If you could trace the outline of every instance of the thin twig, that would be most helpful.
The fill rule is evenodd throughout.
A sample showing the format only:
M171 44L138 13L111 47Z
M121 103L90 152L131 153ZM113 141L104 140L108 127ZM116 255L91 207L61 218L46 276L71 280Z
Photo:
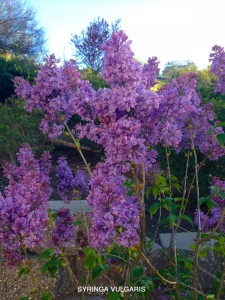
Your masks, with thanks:
M132 265L133 266L135 266L139 260L141 256L141 254L143 247L143 242L145 239L145 210L142 201L142 199L140 191L140 185L141 187L138 177L137 168L136 165L133 169L134 178L136 187L136 195L138 199L140 208L140 241L138 254L135 260Z
M176 234L174 225L172 225L172 229L171 236L170 245L172 249L174 258L175 270L175 277L177 282L179 281L178 270L177 254L176 243ZM166 148L166 155L167 167L169 182L170 198L172 195L172 187L170 163L169 161L170 153L168 150L167 146ZM180 293L179 288L177 283L176 288L177 299L180 300ZM170 214L172 214L171 209L170 210Z
M145 260L148 265L156 275L158 275L161 280L165 283L172 285L175 285L173 286L177 285L177 282L176 281L172 281L168 280L161 275L155 268L151 263L148 258L147 258L143 252L141 252L141 255Z
M80 200L80 202L81 208L85 223L86 230L87 234L87 238L89 238L89 230L87 221L86 214L85 214L82 202L82 200Z
M155 232L153 240L154 243L159 229L159 225L161 220L162 214L162 209L160 206L159 211L159 216L156 229ZM159 201L161 202L161 197L159 197Z
M187 203L187 200L186 202L186 206L185 203L185 197L187 190L187 185L188 173L189 165L190 151L188 150L186 165L184 181L184 185L182 201L181 206L182 204L182 206L179 211L178 220L175 230L175 234L176 233L181 223L182 219L180 217L185 211ZM183 209L183 205L184 207L184 212Z
M198 266L197 265L198 269L205 273L209 276L216 280L218 282L220 282L220 279L214 275L203 268L199 265Z
M198 275L198 270L197 265L198 267L198 262L200 247L200 236L201 228L200 209L200 203L199 198L200 200L199 191L198 172L198 164L197 155L194 143L194 139L192 131L192 129L190 126L190 133L192 149L194 155L195 169L196 190L197 196L197 204L198 224L198 230L196 240L196 245L194 255L193 277L193 287L195 288L193 298L193 300L197 300L198 294L196 291L197 287Z
M67 124L66 125L66 121L64 124L73 141L75 145L76 146L78 151L81 156L84 163L90 176L91 176L92 173L90 167L85 158L81 149L80 145L76 139L74 137Z
M79 281L76 278L70 266L69 260L68 259L66 255L64 257L65 262L65 266L68 272L72 287L73 298L76 299L76 284L79 285Z

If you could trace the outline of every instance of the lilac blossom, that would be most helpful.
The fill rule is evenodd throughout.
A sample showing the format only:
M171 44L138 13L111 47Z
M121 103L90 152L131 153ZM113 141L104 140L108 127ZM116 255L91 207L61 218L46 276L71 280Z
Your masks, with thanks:
M160 95L162 96L160 104L158 109L155 115L159 120L156 131L160 143L167 147L172 146L176 149L179 145L182 139L182 129L191 113L196 110L200 103L200 98L196 91L196 83L195 74L188 73L176 79L174 79L171 83L164 85L160 91Z
M25 144L21 148L18 154L19 167L9 163L5 164L4 171L4 175L9 179L9 185L5 188L4 195L0 195L0 241L3 247L3 251L6 255L6 258L10 258L11 262L18 263L22 259L21 252L21 248L34 248L42 243L48 220L48 201L52 191L50 184L49 174L51 165L50 160L50 156L48 153L44 153L40 160L35 159L29 146Z
M211 182L212 185L210 189L211 199L215 202L216 202L217 206L213 208L210 212L206 213L202 211L200 211L200 218L202 226L203 231L207 231L211 229L217 225L221 217L221 214L225 204L225 199L219 194L221 193L225 193L225 181L220 180L218 177L213 177L212 181ZM225 233L225 223L223 222L219 228ZM196 225L198 222L198 215L196 210L194 220ZM216 188L216 193L215 191Z
M159 73L159 62L157 59L157 57L153 57L148 59L148 63L143 66L142 73L142 77L141 79L143 87L148 90L156 84L157 77Z
M92 245L97 248L104 248L108 246L113 242L115 242L126 247L130 247L139 243L138 228L139 230L139 205L136 197L132 196L127 196L127 189L122 185L125 180L125 176L118 174L118 172L111 164L104 162L99 164L94 171L90 182L91 188L87 201L92 208L92 213L91 217L92 221L92 227L90 233L90 240Z
M57 189L59 196L65 201L63 202L68 202L73 199L81 199L81 197L87 194L88 190L88 178L87 174L83 171L78 171L75 176L68 165L67 161L65 157L59 157L58 162L57 169L56 167L57 185Z
M215 92L221 92L223 95L225 92L225 55L224 48L220 46L216 45L212 48L213 53L210 54L209 62L210 61L212 62L211 66L210 71L216 75L217 75L218 79L217 83L215 85Z
M83 81L74 60L70 60L69 62L65 62L63 66L58 67L59 59L58 61L53 54L45 59L45 64L42 66L37 75L36 84L32 86L22 78L18 77L15 78L15 83L17 95L27 101L26 108L30 113L35 109L39 109L45 113L40 125L40 129L51 138L54 139L60 136L65 128L64 123L68 121L73 114L79 114L83 120L90 120L91 117L89 107L90 99L94 99L94 91L87 81Z
M74 246L75 240L76 228L74 224L74 220L72 215L69 209L63 208L62 208L57 212L56 217L55 226L52 232L52 244L54 248L60 249Z
M141 68L141 64L133 59L134 54L130 48L131 41L127 41L128 38L122 30L118 32L114 32L109 40L105 44L101 46L101 49L105 51L104 60L104 64L102 74L103 78L109 86L110 85L112 88L118 85L120 86L124 86L125 88L132 89L136 87L140 81L142 69Z

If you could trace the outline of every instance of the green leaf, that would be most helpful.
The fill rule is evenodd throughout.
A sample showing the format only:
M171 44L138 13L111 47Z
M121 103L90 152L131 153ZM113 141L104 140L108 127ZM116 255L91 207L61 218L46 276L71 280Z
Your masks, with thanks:
M25 296L23 296L18 299L20 300L29 300L29 297Z
M157 187L152 187L152 191L155 199L158 197L156 196L160 194L160 189Z
M168 207L171 212L171 213L175 214L178 208L182 208L185 206L178 204L169 204Z
M180 192L180 185L177 183L173 183L172 185L176 190Z
M224 201L225 197L225 192L219 192L219 195Z
M97 266L93 268L92 271L92 279L95 280L102 272L103 271L101 267L99 266Z
M185 268L189 271L191 272L193 269L193 264L191 262L187 261L184 263Z
M211 210L216 207L217 207L217 203L215 201L209 200L211 201L206 202L206 204L209 210Z
M50 274L51 277L54 278L55 278L57 273L58 267L59 266L55 265L53 266L48 268L48 270Z
M58 267L60 264L60 262L55 259L51 259L53 260L48 261L42 266L41 270L41 274L44 275L48 270L49 272L51 276L51 277L55 277L58 269Z
M84 265L86 269L91 269L95 267L96 265L96 255L94 250L90 247L89 247L84 251L85 253L85 260Z
M178 220L178 216L174 215L175 214L171 214L165 218L162 219L159 224L162 225L169 224L170 226L174 226L177 220Z
M135 282L143 276L144 272L144 270L142 266L137 266L133 268L131 272L131 281L134 283Z
M179 217L173 214L171 214L168 216L169 224L172 226L174 226L178 218Z
M41 300L51 300L52 298L51 294L45 291L43 291L41 296Z
M54 250L52 249L46 249L40 254L39 254L38 258L39 262L41 260L50 258L54 253Z
M207 135L211 135L215 130L218 126L219 125L216 125L212 126L212 127L209 131L208 129Z
M190 250L194 251L196 249L196 245L194 244L190 246Z
M114 291L110 291L107 295L107 299L110 300L118 300L123 299L120 295L120 294Z
M18 275L19 279L22 275L26 274L29 274L30 272L30 268L26 267L24 267L20 269Z
M207 197L201 197L199 201L199 206L200 206L205 203L207 206L209 210L210 210L218 205L217 204L215 201L212 201L210 196Z
M201 206L201 205L209 200L209 196L207 197L201 197L199 200L199 206Z
M167 183L165 178L160 175L158 175L156 181L156 186L160 186L163 187L167 186Z
M85 222L79 221L75 221L74 224L76 226L81 225Z
M154 289L155 286L154 283L150 277L146 276L145 276L140 280L139 285L140 286L146 287L145 288L145 292L143 293L147 296L149 293L150 292Z
M101 269L105 272L107 272L109 268L109 264L105 263L100 265Z
M174 202L179 202L188 201L184 198L178 197L173 198L174 200Z
M212 134L215 130L216 128L220 127L225 126L225 122L219 122L219 123L213 126L207 133L207 135L208 135Z
M225 147L224 142L225 144L225 133L218 133L216 136L216 138L220 146L223 148Z
M150 193L152 189L153 188L149 187L147 188L145 193L147 198L148 198Z
M207 253L207 252L206 248L202 248L199 252L199 257L202 258L206 257Z
M206 296L206 300L211 300L216 299L216 296L213 294L209 294L207 295Z
M188 222L193 226L194 226L194 224L192 220L189 216L185 215L180 215L180 217Z
M157 211L161 206L162 208L162 203L161 202L158 202L154 203L154 204L150 206L149 211L150 216L152 217Z

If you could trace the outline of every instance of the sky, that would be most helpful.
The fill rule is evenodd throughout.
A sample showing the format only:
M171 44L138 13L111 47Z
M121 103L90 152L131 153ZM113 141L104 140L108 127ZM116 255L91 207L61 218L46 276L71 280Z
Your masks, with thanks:
M68 60L73 57L73 47L70 41L72 34L78 34L83 30L95 19L99 17L103 18L110 24L116 20L121 18L121 28L125 31L132 43L131 47L137 59L146 63L148 57L157 56L162 70L167 62L176 61L192 61L201 69L206 68L209 63L208 60L212 46L216 44L225 47L225 19L224 15L225 7L225 0L31 0L30 3L36 8L39 24L45 28L48 44L49 53L55 53L57 57Z

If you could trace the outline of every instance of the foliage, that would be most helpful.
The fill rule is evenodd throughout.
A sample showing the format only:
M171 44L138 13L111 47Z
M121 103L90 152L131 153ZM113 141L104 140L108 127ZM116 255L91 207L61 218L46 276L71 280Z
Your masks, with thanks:
M177 78L186 73L197 73L197 67L194 63L189 61L185 62L171 61L166 64L164 70L163 69L161 76L160 74L160 79L164 82L168 83L172 81L172 79Z
M91 68L88 68L81 70L82 79L87 80L91 83L93 88L96 90L99 90L97 89L102 88L107 87L107 86L100 73L92 70Z
M51 143L48 142L44 136L39 130L39 125L41 116L39 113L35 112L31 115L24 110L23 105L20 101L16 100L11 103L9 102L4 104L0 104L0 120L1 118L0 129L1 133L0 138L0 159L9 159L13 162L16 158L16 153L22 143L29 143L34 151L37 153L39 153L44 150L51 150L52 148Z
M29 59L12 55L9 53L5 54L0 56L0 83L1 81L0 90L0 102L4 102L5 100L13 95L14 95L14 83L13 81L15 76L20 76L32 82L33 82L37 74L39 67L32 59Z
M85 31L83 30L80 35L74 34L72 36L71 41L75 48L74 56L78 64L83 67L90 68L94 71L101 71L103 64L103 58L104 52L100 48L102 44L108 40L111 35L113 31L119 31L119 25L120 21L119 19L110 25L102 18L98 17L98 19L91 22Z

